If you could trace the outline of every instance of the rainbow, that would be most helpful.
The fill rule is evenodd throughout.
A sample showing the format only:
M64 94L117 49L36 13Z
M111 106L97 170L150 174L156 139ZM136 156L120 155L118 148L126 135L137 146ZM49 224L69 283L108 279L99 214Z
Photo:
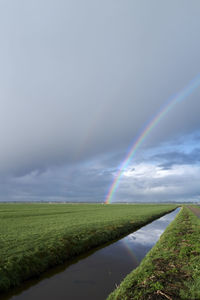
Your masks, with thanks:
M126 249L126 250L128 254L132 259L135 264L138 265L139 265L139 261L137 257L134 252L134 249L130 246L129 242L126 241L126 239L122 239L123 244ZM134 247L134 244L133 245Z
M130 150L129 150L127 155L120 166L119 165L118 171L115 176L113 181L106 196L105 203L108 204L112 202L112 199L115 192L119 184L121 176L129 164L138 149L148 135L165 116L168 112L172 110L175 105L180 102L187 98L200 84L200 74L194 79L181 91L177 94L171 98L162 106L158 112L147 124L143 129L134 142L131 146Z

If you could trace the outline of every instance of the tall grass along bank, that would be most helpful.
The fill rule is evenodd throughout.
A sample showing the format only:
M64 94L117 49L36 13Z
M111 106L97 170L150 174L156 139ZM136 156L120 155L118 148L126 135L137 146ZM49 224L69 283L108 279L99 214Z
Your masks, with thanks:
M162 235L158 242L146 256L138 268L128 275L118 288L108 297L108 300L137 299L143 300L154 299L185 299L189 300L196 299L200 299L200 219L189 209L184 207Z
M123 235L135 230L156 218L170 211L176 207L172 205L113 205L91 204L0 204L0 292L5 291L13 287L18 285L29 278L37 276L49 268L62 263L79 254L86 252L91 249L118 238Z

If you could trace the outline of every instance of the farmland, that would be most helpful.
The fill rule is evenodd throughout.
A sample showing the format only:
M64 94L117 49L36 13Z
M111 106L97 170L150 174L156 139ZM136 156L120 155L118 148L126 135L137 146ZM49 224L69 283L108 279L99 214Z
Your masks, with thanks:
M199 238L200 234L200 219L196 217L190 209L184 206L176 218L165 231L158 242L147 255L143 260L139 267L129 274L121 284L108 298L108 300L131 299L149 300L154 299L200 299L200 242Z
M118 238L133 231L164 214L174 209L176 205L119 205L85 204L0 204L0 226L1 230L0 243L0 292L5 291L20 284L29 278L38 276L43 272L54 266L59 264L91 249Z

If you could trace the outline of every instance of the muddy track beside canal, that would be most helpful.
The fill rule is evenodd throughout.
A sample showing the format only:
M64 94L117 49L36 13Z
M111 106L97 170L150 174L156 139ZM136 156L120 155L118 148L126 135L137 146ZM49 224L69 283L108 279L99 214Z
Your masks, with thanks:
M195 207L191 206L187 206L199 219L200 217L200 208Z

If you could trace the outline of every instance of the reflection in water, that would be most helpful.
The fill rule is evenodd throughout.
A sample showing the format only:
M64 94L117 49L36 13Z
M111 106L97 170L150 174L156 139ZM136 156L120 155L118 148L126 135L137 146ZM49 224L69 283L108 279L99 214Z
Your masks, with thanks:
M37 282L31 281L31 287L29 282L23 291L18 289L10 295L7 296L3 299L22 300L45 299L52 300L56 299L63 300L78 300L82 299L93 300L104 300L112 290L120 283L123 278L135 268L136 268L147 253L154 245L167 226L174 218L180 209L176 209L174 212L170 213L120 240L93 253L89 256L67 266L65 270L60 271L57 267L57 273L52 275L51 272L47 273L46 277Z
M139 263L144 256L145 256L158 240L161 235L167 226L174 218L177 213L180 209L177 209L177 210L171 213L166 215L146 226L131 234L119 241L119 242L123 243L128 250L129 254L133 257L136 257Z

